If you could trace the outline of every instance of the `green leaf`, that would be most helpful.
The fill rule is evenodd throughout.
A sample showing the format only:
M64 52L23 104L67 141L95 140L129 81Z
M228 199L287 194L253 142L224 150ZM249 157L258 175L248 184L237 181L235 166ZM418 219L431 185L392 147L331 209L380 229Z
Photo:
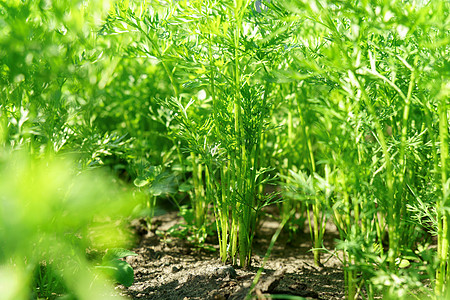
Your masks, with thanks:
M180 192L187 192L193 189L193 185L185 182L186 183L182 183L179 187L180 188L178 188Z
M99 266L95 267L100 270L113 279L119 283L127 287L131 286L134 281L134 273L133 269L127 262L119 260L114 260L106 262L106 264Z
M409 267L410 266L410 262L406 259L402 259L399 264L398 266L400 269Z
M139 177L135 179L133 183L134 183L134 185L138 187L142 187L148 184L150 182L146 179L144 179Z
M123 285L128 287L132 285L134 281L134 272L132 267L125 261L119 259L129 256L137 256L137 254L129 250L120 248L114 248L108 250L102 260L102 265L95 267L101 270L108 276L112 278L119 283Z
M114 249L109 249L105 255L102 260L104 263L122 258L129 256L135 256L139 255L129 250L121 248L112 248Z
M154 196L159 196L162 194L172 194L177 192L176 185L176 179L174 175L167 172L164 172L156 177L156 178L151 185L149 189L149 193Z

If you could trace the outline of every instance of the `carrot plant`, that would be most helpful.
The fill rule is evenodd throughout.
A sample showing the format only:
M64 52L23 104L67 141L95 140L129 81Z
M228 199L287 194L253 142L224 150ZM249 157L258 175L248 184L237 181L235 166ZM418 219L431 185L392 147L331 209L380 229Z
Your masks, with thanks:
M270 109L273 86L271 73L282 61L284 47L280 43L286 34L265 36L274 30L268 26L284 27L271 16L264 15L249 1L226 2L200 1L186 3L182 1L170 5L162 2L154 5L143 13L137 13L130 10L117 19L139 32L141 42L138 47L145 53L159 60L166 70L176 95L166 104L177 112L181 125L180 138L186 142L192 164L194 191L192 203L198 219L205 218L207 203L214 203L221 257L224 262L229 257L236 263L239 248L240 265L249 266L257 212L266 202L256 192L257 186L264 181L264 166L261 161L261 144L262 134L266 130Z
M221 256L224 262L229 256L235 264L239 248L240 264L245 267L250 265L251 245L255 228L256 214L262 205L256 194L256 187L262 180L258 178L261 169L260 154L261 138L270 105L268 97L271 84L265 80L261 80L261 76L270 76L264 51L268 49L261 49L259 55L255 54L259 35L249 13L249 3L237 2L228 6L220 5L209 14L208 7L204 7L199 3L194 5L194 11L187 7L183 8L183 17L193 14L203 15L207 27L194 30L205 34L198 36L205 50L198 58L203 60L202 79L211 96L211 112L214 117L205 121L200 146L193 135L202 132L191 125L184 134L190 138L190 144L199 150L207 166L207 193L215 205L215 211ZM185 113L187 108L179 103L178 105ZM218 21L220 12L226 19ZM185 117L184 123L188 124L187 114L183 113ZM245 23L247 32L242 32ZM216 61L215 57L220 57L220 61ZM228 29L222 32L222 28Z
M178 124L171 130L183 171L189 171L192 184L190 194L197 227L204 222L209 204L213 204L222 261L231 258L236 264L238 252L242 266L249 264L257 211L266 203L261 194L266 170L279 155L268 156L266 141L283 151L297 149L299 154L287 158L286 163L275 163L302 203L286 202L283 209L288 212L295 206L304 208L310 225L316 264L320 264L320 252L326 219L331 216L341 235L349 298L356 298L364 285L368 294L373 295L375 278L382 275L367 266L374 265L387 274L398 274L407 261L409 249L417 247L418 241L405 239L424 224L417 218L419 205L436 205L437 216L430 215L430 221L437 219L439 269L437 276L436 292L442 294L447 272L445 258L449 251L445 241L447 222L445 209L448 151L446 146L448 125L446 89L439 67L444 65L446 30L442 27L447 17L444 3L408 3L403 11L401 2L384 3L370 1L343 3L289 1L284 3L235 1L202 1L167 3L162 1L128 7L126 2L108 18L110 33L133 37L126 45L128 53L156 62L164 69L174 96L160 101ZM286 110L287 140L273 138L267 130L271 120L277 127L282 110ZM432 199L429 194L419 195L427 179L443 189L442 200ZM433 47L426 32L430 30L439 42ZM426 84L425 74L434 80Z
M315 137L316 150L312 153L305 147L305 154L322 165L321 174L333 191L331 198L334 220L341 234L349 299L354 299L361 291L362 285L366 283L366 292L372 297L377 276L415 276L417 280L407 281L416 289L420 289L420 275L406 275L401 269L412 263L404 257L411 257L411 250L421 241L409 239L418 229L412 209L422 203L416 192L423 188L424 180L431 180L433 187L445 190L448 143L448 97L444 100L447 88L442 78L443 55L447 51L443 45L448 38L448 31L442 28L448 17L443 3L413 4L363 2L356 4L343 3L335 4L319 1L303 2L291 1L284 4L285 8L303 19L303 27L299 28L298 38L303 45L292 52L291 70L300 70L305 78L297 86L308 85L324 92L307 95L308 102L315 105L314 111L323 116L316 119L311 136ZM443 200L446 194L427 203L434 203L437 221L438 246L437 257L441 266L437 269L436 292L438 296L444 293L447 248L444 236L447 229ZM390 286L394 281L390 279L385 281L383 293L401 295L406 290ZM433 37L440 41L432 47L426 34L431 29ZM441 177L431 176L429 159L434 160L435 173ZM310 123L302 127L307 144ZM436 63L430 69L430 59ZM309 172L318 170L311 165ZM321 189L315 188L312 195ZM376 266L375 272L369 265Z
M341 252L348 298L383 296L397 298L428 296L446 299L450 282L448 223L449 168L448 143L449 127L448 36L449 4L445 1L271 1L267 0L121 1L100 1L23 2L1 1L0 10L0 147L28 151L30 158L21 159L1 153L6 158L0 161L1 188L5 196L0 222L4 228L17 227L19 237L29 235L34 241L44 232L41 249L55 241L57 249L50 253L32 249L0 228L4 240L10 241L0 254L1 270L29 282L34 275L44 294L66 289L80 293L70 275L66 286L59 284L71 268L57 252L70 250L68 241L50 239L52 230L25 209L24 215L10 214L7 208L18 203L36 205L47 191L49 203L73 217L69 223L60 222L57 211L46 211L62 231L71 229L73 224L88 231L88 222L60 200L68 197L86 209L78 194L71 198L72 188L63 196L57 183L84 186L84 180L72 182L56 163L55 172L35 162L38 157L51 162L55 154L74 155L79 171L107 165L125 182L132 182L147 195L141 205L149 225L158 199L172 199L177 204L199 243L205 239L210 212L214 214L218 236L221 260L247 267L251 264L252 243L261 207L271 203L275 196L264 194L264 188L277 172L286 188L280 208L283 226L294 231L308 221L315 264L320 265L326 221L332 221L341 236L336 246ZM40 194L15 193L7 186L36 185L43 170L48 170L59 180L53 185L42 184ZM19 257L27 256L35 272L30 273ZM16 273L6 262L10 254L19 266ZM42 264L51 254L56 257L54 266ZM190 209L179 204L187 194L190 201ZM12 288L15 298L28 296ZM123 264L114 256L110 262L115 266ZM432 281L432 290L427 288L427 280ZM35 166L29 170L21 162ZM10 170L16 177L5 176ZM31 183L24 174L30 172Z

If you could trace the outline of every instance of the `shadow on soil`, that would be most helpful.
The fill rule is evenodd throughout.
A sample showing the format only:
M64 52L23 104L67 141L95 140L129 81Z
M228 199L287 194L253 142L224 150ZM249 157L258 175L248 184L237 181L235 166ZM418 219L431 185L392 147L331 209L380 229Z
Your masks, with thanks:
M258 269L260 268L270 240L278 225L275 221L267 220L263 223L261 233L255 237L252 267L245 270L238 267L224 266L218 258L218 253L195 248L182 239L172 238L168 241L154 234L155 230L160 230L181 221L174 212L155 218L153 230L143 235L139 246L134 249L138 256L127 257L127 262L131 264L135 272L135 283L129 288L121 286L117 287L121 294L133 299L155 299L182 300L195 299L240 300L245 298ZM265 299L269 295L291 295L304 297L308 299L345 299L344 280L341 262L334 256L328 253L322 255L323 267L315 267L308 233L303 233L289 239L288 234L281 234L265 266L258 284L252 294L256 298ZM329 249L333 249L333 241L337 234L331 227L324 245Z

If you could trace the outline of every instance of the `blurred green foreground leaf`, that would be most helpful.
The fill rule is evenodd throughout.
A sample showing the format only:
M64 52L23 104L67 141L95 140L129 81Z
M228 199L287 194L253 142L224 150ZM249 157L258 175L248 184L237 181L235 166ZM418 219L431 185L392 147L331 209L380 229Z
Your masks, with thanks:
M124 246L127 241L126 235L120 233L117 224L122 216L129 216L134 206L132 196L110 177L98 170L77 173L71 166L71 162L57 157L50 157L43 160L33 159L23 153L0 152L0 291L1 299L29 299L33 280L33 271L42 264L51 265L57 274L54 280L62 281L66 293L78 299L110 299L113 293L92 266L94 262L88 261L86 257L86 249L93 247L99 250ZM37 288L35 292L39 294L42 290Z

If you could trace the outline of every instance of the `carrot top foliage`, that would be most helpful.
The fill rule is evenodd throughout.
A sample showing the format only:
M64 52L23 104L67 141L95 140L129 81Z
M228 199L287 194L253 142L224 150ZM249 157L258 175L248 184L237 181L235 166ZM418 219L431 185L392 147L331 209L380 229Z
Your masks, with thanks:
M429 297L446 299L450 280L448 224L449 212L449 63L449 5L447 1L371 0L338 1L294 0L279 2L267 0L118 1L12 1L0 1L0 153L6 157L0 164L0 176L10 183L0 185L2 198L0 235L9 246L0 249L0 275L11 270L10 256L23 267L15 275L28 280L37 274L54 284L69 275L67 283L52 285L60 293L81 293L71 285L68 262L46 267L47 253L34 253L31 247L17 247L20 235L7 235L10 224L20 224L33 238L67 230L84 237L98 218L145 217L149 226L158 204L174 202L186 222L173 229L197 246L203 246L207 235L217 234L221 261L248 267L252 261L252 245L264 206L277 206L279 213L271 217L280 219L291 238L308 228L315 264L322 265L323 244L327 222L335 224L341 239L335 244L343 264L348 299L384 297L398 299ZM137 199L115 192L121 200L117 202L88 193L71 197L71 193L88 183L69 180L89 175L93 168L109 169L123 186L129 185ZM57 253L96 246L83 239L72 243L44 239L55 257L63 258ZM55 184L39 184L38 175L63 156L71 158L67 168L55 164ZM102 213L87 204L79 209L93 211L85 217L75 213L69 203L78 203L84 197L109 204ZM36 218L26 209L22 215L15 212L40 202L49 204L47 213L54 221ZM31 198L14 188L22 183L40 190ZM266 193L270 185L279 186L280 193ZM61 215L70 215L70 223L58 223ZM83 267L91 266L77 251ZM67 184L68 194L60 192ZM37 294L43 292L34 284Z

